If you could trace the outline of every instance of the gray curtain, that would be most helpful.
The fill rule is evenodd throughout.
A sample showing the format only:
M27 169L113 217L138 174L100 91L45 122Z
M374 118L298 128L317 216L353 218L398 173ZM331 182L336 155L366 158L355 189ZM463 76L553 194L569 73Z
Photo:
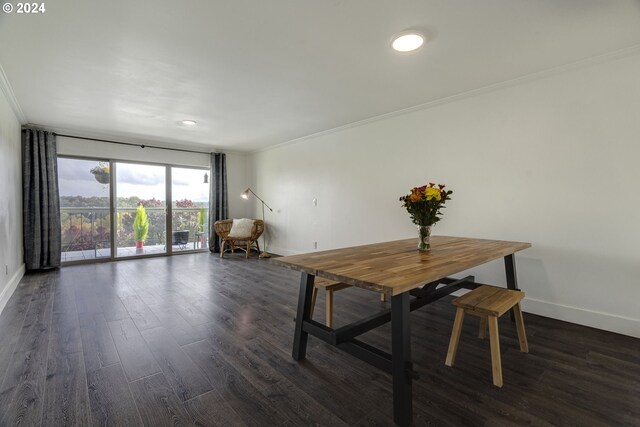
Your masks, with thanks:
M61 232L57 167L57 160L56 139L53 133L32 129L22 129L23 178L23 216L24 238L24 260L28 271L59 267L61 263Z
M226 155L223 153L211 153L211 175L210 198L209 231L209 248L211 252L220 252L220 240L216 234L213 225L216 221L228 218L227 178L226 173Z

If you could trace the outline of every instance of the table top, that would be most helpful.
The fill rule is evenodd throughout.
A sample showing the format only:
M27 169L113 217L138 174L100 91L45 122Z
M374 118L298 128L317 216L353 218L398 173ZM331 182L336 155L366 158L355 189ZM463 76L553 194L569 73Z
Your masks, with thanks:
M417 251L417 238L365 245L275 258L270 259L274 263L295 270L393 296L485 263L530 247L530 243L443 236L431 236L431 251L424 253Z

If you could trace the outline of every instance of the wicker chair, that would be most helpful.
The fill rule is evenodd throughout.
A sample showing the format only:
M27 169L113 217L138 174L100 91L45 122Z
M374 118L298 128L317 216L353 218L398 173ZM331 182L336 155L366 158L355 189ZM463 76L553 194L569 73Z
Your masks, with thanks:
M248 258L250 254L251 248L255 247L259 254L260 251L258 239L262 234L264 230L264 221L257 219L254 220L251 236L248 238L232 238L228 236L232 228L233 220L232 219L228 219L214 222L214 228L216 233L221 239L220 257L222 258L225 252L229 251L232 252L236 249L243 249L246 253L246 258Z

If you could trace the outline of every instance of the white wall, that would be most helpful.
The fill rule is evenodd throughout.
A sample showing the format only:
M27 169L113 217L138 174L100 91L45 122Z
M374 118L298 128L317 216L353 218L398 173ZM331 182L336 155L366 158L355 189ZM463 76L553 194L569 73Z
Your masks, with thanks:
M249 185L249 181L247 171L247 154L242 153L226 152L227 179L228 202L229 210L229 218L243 218L249 216L251 212L251 205L239 196Z
M21 125L12 110L3 92L0 90L0 313L6 304L24 273L23 253L22 196Z
M153 163L200 167L208 168L210 163L210 155L202 153L192 153L151 148L147 147L143 149L139 147L65 137L57 137L58 155L78 156ZM229 217L244 217L249 213L249 207L238 196L248 185L246 154L234 152L226 153L229 202Z
M288 254L313 251L312 242L317 241L319 250L416 236L416 231L397 199L411 188L432 181L446 184L454 193L434 234L453 235L532 242L533 247L517 255L519 283L527 294L524 310L548 316L640 337L640 229L637 218L640 211L640 54L635 54L527 80L400 115L347 128L253 154L250 161L252 187L276 210L268 216L271 253ZM475 270L479 281L505 284L503 262L495 262ZM314 198L318 198L318 207L311 205Z

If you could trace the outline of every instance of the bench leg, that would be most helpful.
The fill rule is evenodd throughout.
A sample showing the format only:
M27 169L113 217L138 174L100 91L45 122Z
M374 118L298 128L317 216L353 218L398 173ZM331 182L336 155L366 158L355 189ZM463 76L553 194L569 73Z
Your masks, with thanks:
M479 332L478 337L481 339L486 339L487 323L487 316L480 316L480 321Z
M328 289L326 292L326 326L330 328L332 328L333 322L333 290Z
M501 359L499 339L498 320L496 316L488 316L489 333L490 341L492 365L493 380L493 384L498 387L502 387L503 383L501 365Z
M464 309L458 307L456 313L448 350L446 358L445 364L450 367L454 365L457 350L461 331L464 318Z
M524 324L523 317L520 305L520 303L518 303L513 307L513 311L515 316L515 320L520 346L521 352L528 353L528 344Z

